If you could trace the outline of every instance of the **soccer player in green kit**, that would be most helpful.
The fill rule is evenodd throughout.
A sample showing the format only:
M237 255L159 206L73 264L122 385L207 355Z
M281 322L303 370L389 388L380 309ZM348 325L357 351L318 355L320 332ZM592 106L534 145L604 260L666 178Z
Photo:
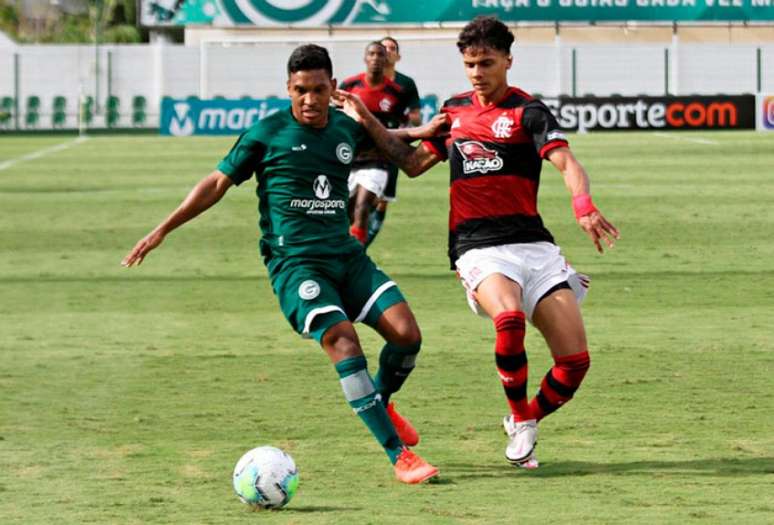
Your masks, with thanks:
M217 203L232 185L238 185L257 175L261 235L260 248L282 311L297 333L317 340L334 364L346 399L383 447L400 482L419 483L436 476L439 470L408 449L420 439L414 427L397 413L389 397L398 391L413 368L422 340L415 318L397 286L365 255L362 245L350 235L347 207L349 167L358 149L371 143L363 127L340 111L328 106L336 86L327 50L312 44L295 48L288 61L288 91L292 108L272 114L243 133L216 170L198 183L176 210L136 245L121 263L128 267L140 264L150 251L159 246L167 234ZM361 321L378 331L386 341L379 357L379 369L373 380L367 369L367 363L352 323ZM407 140L432 135L435 130L431 127L396 130L396 135Z

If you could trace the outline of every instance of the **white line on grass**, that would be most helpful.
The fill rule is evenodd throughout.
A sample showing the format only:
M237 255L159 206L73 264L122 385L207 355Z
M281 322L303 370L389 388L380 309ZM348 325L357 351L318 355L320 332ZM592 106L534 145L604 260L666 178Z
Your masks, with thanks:
M686 137L674 134L670 134L662 132L655 132L654 135L660 137L686 141L700 144L713 145L717 145L720 143L714 140L691 137Z
M76 139L38 150L28 154L2 162L0 162L0 171L7 169L21 162L37 159L56 152L62 151L85 141L88 137L83 136Z

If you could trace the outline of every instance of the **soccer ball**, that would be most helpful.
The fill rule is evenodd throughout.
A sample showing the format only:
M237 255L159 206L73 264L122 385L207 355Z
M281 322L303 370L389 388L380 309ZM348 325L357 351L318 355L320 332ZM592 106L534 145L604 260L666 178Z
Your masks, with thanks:
M243 502L251 506L261 508L280 508L287 504L296 492L299 481L299 474L293 459L285 452L275 447L269 446L261 446L248 451L238 460L233 473L233 486L236 493Z

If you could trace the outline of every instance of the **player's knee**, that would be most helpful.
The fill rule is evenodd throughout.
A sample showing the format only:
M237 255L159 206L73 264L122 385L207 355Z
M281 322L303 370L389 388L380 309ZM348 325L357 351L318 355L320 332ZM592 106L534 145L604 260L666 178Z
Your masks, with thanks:
M587 350L584 350L575 355L579 358L571 364L572 368L577 371L585 373L589 370L591 362L589 354Z
M422 337L418 324L412 319L411 321L407 321L399 324L396 328L394 339L392 343L397 345L403 348L415 350L414 353L418 352L421 347Z
M555 359L556 365L561 371L563 376L566 376L571 383L580 384L590 367L590 357L588 351L582 349L582 351L569 355L562 356Z
M337 330L336 327L333 327L324 334L322 341L322 345L332 361L336 363L342 360L363 355L362 350L356 338L347 331Z

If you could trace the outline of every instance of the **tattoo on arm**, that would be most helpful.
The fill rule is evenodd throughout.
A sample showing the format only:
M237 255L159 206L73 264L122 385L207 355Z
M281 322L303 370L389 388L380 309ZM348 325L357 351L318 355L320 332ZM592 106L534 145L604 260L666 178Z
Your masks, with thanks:
M378 149L391 161L412 177L422 173L422 164L419 158L415 154L418 149L404 142L381 125L376 119L372 117L364 120L363 125L371 136Z

